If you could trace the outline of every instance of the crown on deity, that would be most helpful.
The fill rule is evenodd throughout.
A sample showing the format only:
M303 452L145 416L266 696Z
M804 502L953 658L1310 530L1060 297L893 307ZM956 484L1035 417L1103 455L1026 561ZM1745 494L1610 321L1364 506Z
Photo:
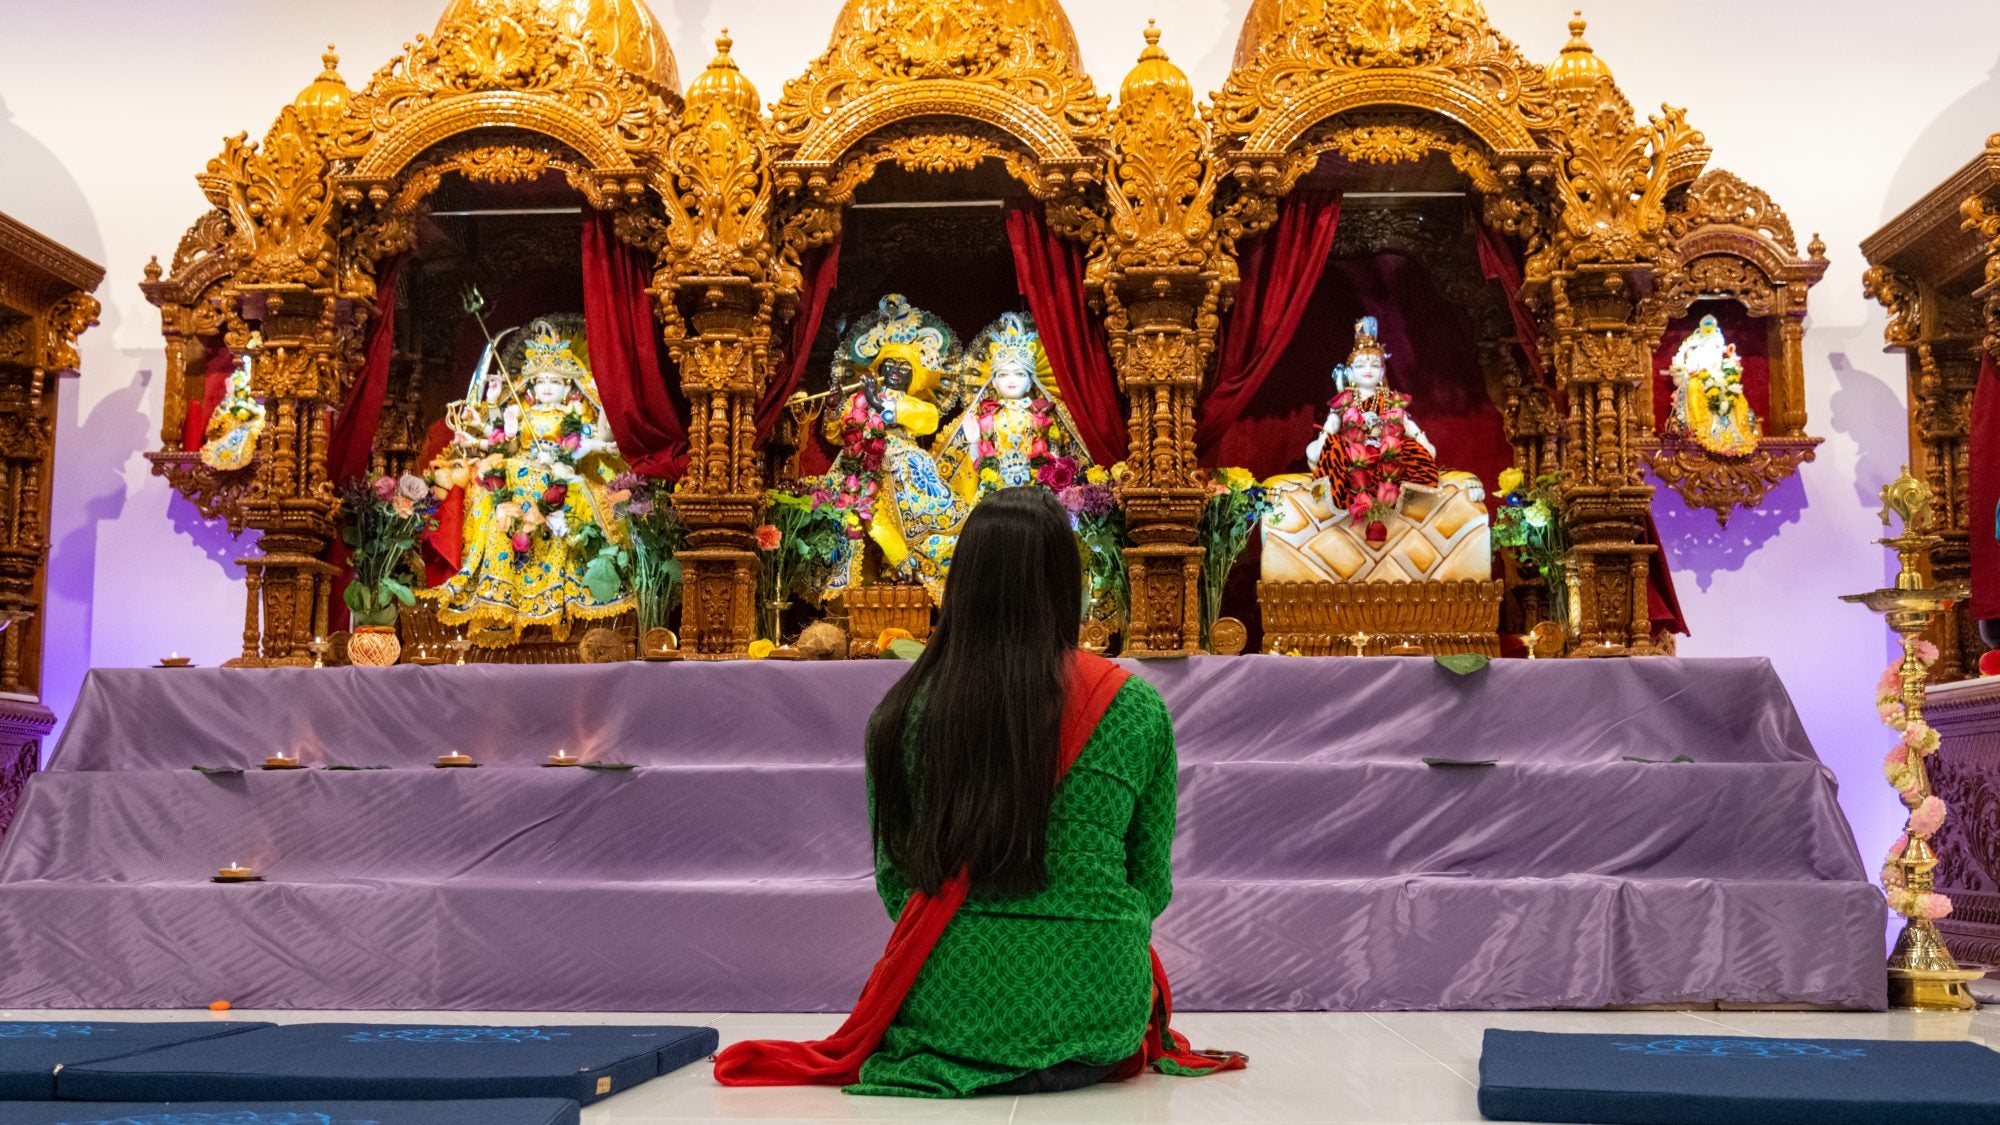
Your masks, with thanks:
M1364 316L1357 321L1355 328L1356 341L1349 359L1349 366L1362 355L1372 355L1385 362L1389 359L1389 354L1379 343L1379 320L1373 316Z
M1038 335L1026 314L1011 312L1003 315L990 330L991 341L988 359L989 369L1009 368L1034 372L1037 368L1040 349Z
M574 343L550 319L542 318L531 323L526 334L522 367L523 381L531 384L556 379L580 387L588 372L582 361L576 356Z

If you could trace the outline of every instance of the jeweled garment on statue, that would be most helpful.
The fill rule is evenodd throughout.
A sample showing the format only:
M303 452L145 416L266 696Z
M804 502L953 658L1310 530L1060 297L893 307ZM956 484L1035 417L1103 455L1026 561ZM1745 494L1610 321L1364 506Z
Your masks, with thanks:
M440 486L465 488L464 544L459 569L446 583L424 595L436 600L441 623L469 626L475 638L513 640L528 626L547 626L558 640L567 638L574 621L610 618L635 608L627 590L593 591L585 576L597 535L612 543L625 543L630 532L614 517L606 483L626 467L603 428L602 413L584 356L580 317L535 321L521 346L509 401L485 407L454 404L459 440L431 469ZM493 426L484 435L475 420ZM472 395L467 403L495 397Z
M1727 342L1714 315L1704 316L1698 327L1680 346L1670 370L1676 385L1673 414L1668 427L1688 435L1709 451L1728 456L1743 456L1755 451L1762 436L1761 423L1749 402L1743 386L1743 368L1734 345Z
M983 331L968 350L977 388L968 406L938 438L938 470L950 488L970 506L993 490L1044 482L1045 469L1067 461L1067 475L1077 479L1093 463L1069 413L1061 401L1046 352L1029 314L1008 313Z
M218 405L207 424L204 441L199 454L203 463L220 471L232 471L246 467L254 457L265 424L266 412L261 402L251 392L251 357L246 355L241 358L230 377L227 395Z

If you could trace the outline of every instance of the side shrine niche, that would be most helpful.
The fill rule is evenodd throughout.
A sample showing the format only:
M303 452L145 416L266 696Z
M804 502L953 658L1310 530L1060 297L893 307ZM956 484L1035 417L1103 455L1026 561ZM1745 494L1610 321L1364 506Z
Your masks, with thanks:
M1658 653L1673 624L1645 469L1724 518L1809 460L1797 350L1805 294L1825 262L1799 255L1776 204L1722 172L1703 177L1706 144L1678 109L1641 119L1576 24L1553 64L1529 61L1472 0L1256 0L1223 91L1202 103L1151 27L1114 99L1098 93L1058 0L848 0L822 53L768 105L732 60L729 37L683 94L672 50L642 0L452 0L435 29L354 90L332 59L258 143L234 137L198 179L212 206L143 283L168 336L167 412L154 468L211 516L251 534L242 665L305 665L339 621L350 572L340 489L356 477L420 473L435 462L445 404L477 361L461 291L481 286L495 331L580 307L605 422L633 473L610 504L649 507L670 488L678 628L607 620L591 651L726 660L784 644L812 613L844 621L860 654L886 623L921 636L938 590L866 552L851 587L786 614L807 583L777 555L846 441L824 436L858 391L857 366L832 362L851 327L893 292L942 317L973 353L1005 313L1034 326L1045 361L1022 402L994 400L994 424L1069 431L1106 498L1070 501L1100 524L1092 571L1117 602L1085 632L1140 657L1201 652L1228 573L1205 519L1220 481L1252 509L1264 494L1217 450L1273 424L1271 448L1302 449L1324 407L1324 378L1350 345L1264 330L1291 290L1275 281L1269 244L1317 213L1321 273L1365 255L1404 254L1465 309L1464 347L1413 397L1413 416L1446 420L1440 455L1473 473L1460 498L1494 513L1501 471L1540 483L1564 523L1561 557L1526 567L1509 553L1478 587L1478 650L1532 631L1539 652L1601 657ZM1654 362L1676 320L1726 300L1764 327L1768 381L1745 391L1761 425L1756 452L1691 446L1663 428ZM1314 401L1270 405L1285 347L1315 349ZM958 280L924 273L925 238L964 248ZM404 619L427 650L452 639L416 596ZM983 425L975 390L940 410L940 427ZM1343 326L1400 310L1358 306L1310 323ZM958 356L953 369L984 388L993 358ZM523 295L522 276L573 278L564 293ZM440 513L455 502L467 470L434 489ZM575 659L551 634L535 659ZM924 446L950 460L950 432ZM526 659L504 645L476 658Z
M1982 652L1979 621L2000 618L1995 578L2000 578L2000 546L1994 539L1995 505L2000 502L2000 480L1976 467L1975 389L1994 376L1992 356L2000 351L2000 197L2000 134L1994 136L1980 155L1861 244L1869 266L1862 280L1865 293L1887 310L1886 351L1904 355L1908 373L1910 470L1934 492L1940 546L1932 553L1928 578L1933 585L1962 580L1973 583L1973 597L1939 619L1940 658L1931 672L1934 683L1975 677ZM1997 465L1999 450L1987 450L1983 463ZM1979 396L2000 409L2000 394Z
M77 339L94 324L101 307L93 294L104 277L104 269L5 214L0 214L0 838L4 836L28 775L39 768L41 741L53 727L55 716L41 701L52 483L60 380L78 369Z

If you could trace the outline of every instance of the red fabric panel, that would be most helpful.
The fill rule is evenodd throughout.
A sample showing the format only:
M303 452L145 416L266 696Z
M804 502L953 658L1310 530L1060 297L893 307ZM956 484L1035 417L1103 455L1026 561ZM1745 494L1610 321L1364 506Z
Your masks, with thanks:
M2000 541L1996 541L1996 504L2000 504L2000 362L1989 352L1984 357L1972 404L1969 440L1969 510L1968 522L1972 591L1970 602L1971 614L1977 621L2000 619Z
M592 210L585 214L582 241L583 302L591 366L606 413L606 420L623 456L639 474L677 479L685 470L689 453L687 423L677 410L661 368L648 269L638 252L617 240L612 215Z
M919 890L908 898L884 954L871 973L850 1016L829 1039L801 1042L774 1040L746 1041L731 1045L716 1056L714 1076L726 1086L849 1085L859 1081L861 1067L890 1026L934 946L970 891L970 878L963 871L945 884L935 899ZM1130 674L1104 658L1078 651L1074 656L1062 725L1058 778L1067 774Z
M1482 271L1487 280L1498 283L1503 291L1508 309L1516 328L1518 344L1530 371L1547 378L1549 373L1539 349L1539 327L1534 315L1521 299L1522 273L1516 254L1503 235L1482 221L1473 203L1468 198L1468 220L1474 235Z
M369 328L363 365L335 415L329 439L328 472L330 479L337 485L366 474L371 466L373 444L379 425L395 348L395 321L397 288L406 258L394 258L380 273L377 288L377 315Z
M1671 413L1674 387L1670 369L1681 344L1697 329L1703 316L1714 315L1727 341L1736 346L1743 368L1743 386L1751 407L1768 427L1770 418L1770 384L1769 327L1766 321L1752 315L1739 303L1729 300L1705 300L1696 303L1687 315L1677 319L1668 326L1654 357L1652 388L1656 430L1663 432Z
M1649 619L1655 634L1664 632L1686 636L1690 634L1677 592L1672 572L1672 564L1653 515L1648 511L1643 541L1660 548L1650 562L1648 594Z
M207 348L202 397L189 403L183 429L182 450L192 452L200 450L205 443L207 425L213 413L227 395L236 357L220 338L209 338L204 341Z
M1006 220L1020 290L1034 318L1064 400L1093 459L1105 466L1125 460L1129 453L1128 421L1109 355L1102 318L1091 310L1085 286L1085 263L1080 249L1048 228L1040 203L1009 203Z
M816 252L805 266L801 304L788 329L783 365L773 375L758 403L756 415L756 432L760 442L769 435L783 414L787 400L797 391L803 380L829 299L837 286L841 241L837 235L833 242Z
M1241 283L1223 335L1216 375L1197 408L1196 437L1198 456L1208 457L1257 398L1260 390L1285 357L1311 304L1335 242L1342 199L1338 191L1299 189L1280 202L1278 221L1272 230L1250 242L1240 262Z

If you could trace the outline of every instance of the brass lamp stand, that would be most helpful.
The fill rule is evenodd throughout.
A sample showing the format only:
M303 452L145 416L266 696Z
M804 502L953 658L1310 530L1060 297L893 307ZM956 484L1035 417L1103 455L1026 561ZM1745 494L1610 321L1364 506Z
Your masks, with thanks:
M1909 725L1923 721L1927 667L1915 652L1916 644L1938 614L1970 594L1964 581L1930 586L1926 577L1931 551L1942 539L1934 533L1933 494L1928 486L1912 477L1906 465L1901 477L1884 488L1883 524L1889 527L1891 514L1901 517L1903 534L1878 541L1896 551L1900 566L1894 587L1843 597L1843 601L1864 605L1883 616L1902 646L1901 698ZM1892 1008L1955 1011L1979 1006L1965 985L1986 975L1983 968L1963 968L1950 954L1933 921L1917 907L1903 911L1906 922L1888 962L1890 1004ZM1913 904L1932 890L1938 860L1928 837L1911 830L1899 863ZM1918 786L1905 800L1913 807L1931 795L1929 775L1921 753L1910 752Z

